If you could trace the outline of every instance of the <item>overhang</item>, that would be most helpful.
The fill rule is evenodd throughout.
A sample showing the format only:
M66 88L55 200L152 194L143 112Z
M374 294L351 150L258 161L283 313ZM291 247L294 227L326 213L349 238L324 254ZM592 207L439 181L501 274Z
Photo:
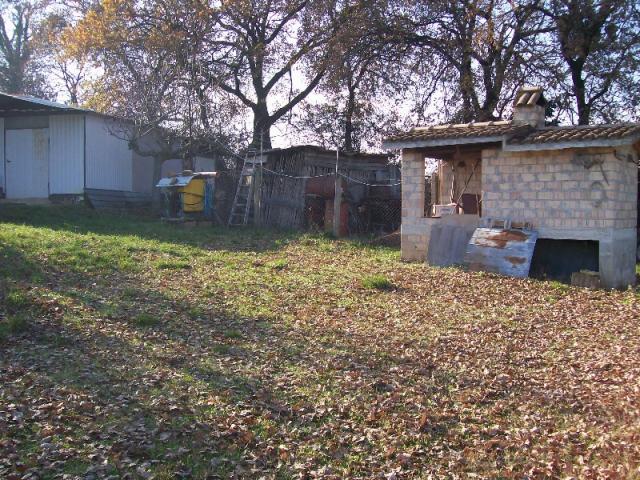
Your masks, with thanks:
M50 101L29 96L9 94L0 92L0 116L4 117L28 115L49 115L59 113L97 113L90 110Z

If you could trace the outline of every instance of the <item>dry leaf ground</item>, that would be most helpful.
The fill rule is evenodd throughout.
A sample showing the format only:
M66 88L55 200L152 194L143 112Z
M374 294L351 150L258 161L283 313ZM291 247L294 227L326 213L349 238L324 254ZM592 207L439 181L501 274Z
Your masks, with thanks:
M0 337L0 478L627 478L640 478L640 298L637 291L613 292L583 290L549 282L522 280L400 262L397 250L303 234L205 228L178 230L149 219L101 215L79 208L3 206L0 212Z

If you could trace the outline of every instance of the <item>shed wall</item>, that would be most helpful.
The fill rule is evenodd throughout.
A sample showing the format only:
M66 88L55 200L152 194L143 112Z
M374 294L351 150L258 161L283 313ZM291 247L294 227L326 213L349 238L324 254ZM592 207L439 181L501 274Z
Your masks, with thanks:
M49 194L82 194L84 186L84 115L56 115L49 118Z
M24 115L26 116L7 117L5 120L5 128L18 130L19 129L41 129L49 127L49 116L44 115L38 116L32 116Z
M86 188L132 191L133 187L133 169L132 162L133 156L126 140L115 135L124 136L119 130L126 128L118 125L114 121L93 115L86 115Z
M199 156L194 157L194 171L201 172L216 171L216 158L210 158Z
M163 162L161 170L161 176L166 177L170 175L174 175L179 173L183 170L182 166L183 162L181 159L170 159Z

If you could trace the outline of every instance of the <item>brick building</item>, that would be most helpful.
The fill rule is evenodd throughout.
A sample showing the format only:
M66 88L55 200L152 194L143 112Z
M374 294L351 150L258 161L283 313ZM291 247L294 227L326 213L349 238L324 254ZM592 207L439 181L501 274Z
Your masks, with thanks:
M476 228L493 219L517 223L536 232L537 240L531 261L531 273L544 277L567 279L574 272L585 270L597 271L604 287L623 287L635 283L638 206L638 153L640 149L640 124L625 124L590 126L544 126L545 101L542 89L534 86L520 89L515 100L512 120L490 122L420 127L385 140L387 149L402 149L402 258L409 260L424 260L437 265L463 263L466 245ZM435 243L433 232L445 225L451 226L464 241L453 241L444 249ZM425 201L425 159L437 160L436 180L431 184L432 199ZM425 210L425 203L447 205L452 215L439 215L443 209Z

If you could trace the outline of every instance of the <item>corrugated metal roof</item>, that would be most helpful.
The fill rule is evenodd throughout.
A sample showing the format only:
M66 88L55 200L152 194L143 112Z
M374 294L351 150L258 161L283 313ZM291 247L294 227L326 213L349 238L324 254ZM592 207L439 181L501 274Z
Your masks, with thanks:
M191 174L182 174L174 176L166 177L162 178L155 187L183 187L189 184L193 179L202 178L212 178L218 176L217 172L195 172Z
M312 151L324 154L336 155L336 149L330 149L315 145L307 144L297 145L284 148L274 148L262 151L264 155L271 154L285 154L302 151ZM369 159L387 160L390 154L384 153L354 152L340 150L340 158L349 157L354 157L365 161Z
M11 94L0 92L0 113L41 112L57 111L87 113L96 113L91 110L55 102L30 96L24 95Z

